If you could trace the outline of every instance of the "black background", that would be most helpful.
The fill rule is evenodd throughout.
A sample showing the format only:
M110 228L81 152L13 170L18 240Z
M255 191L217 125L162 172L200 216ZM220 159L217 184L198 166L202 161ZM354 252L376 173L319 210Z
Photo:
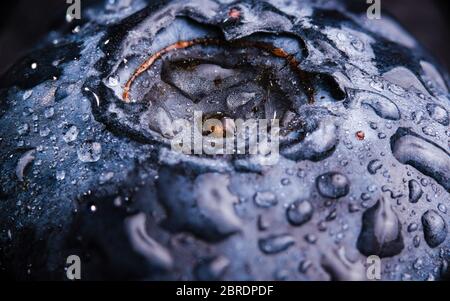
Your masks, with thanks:
M65 22L65 15L68 5L65 0L12 0L0 2L0 75L21 56L29 50L52 29L56 29ZM450 26L449 0L381 0L381 7L398 18L403 25L450 71L450 47L448 31ZM97 0L81 0L82 7ZM351 0L367 2L365 0Z

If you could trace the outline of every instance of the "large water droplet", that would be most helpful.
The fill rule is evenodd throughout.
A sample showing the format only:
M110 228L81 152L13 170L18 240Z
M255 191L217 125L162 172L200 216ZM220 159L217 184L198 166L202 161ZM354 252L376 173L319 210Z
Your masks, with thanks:
M309 201L305 200L300 201L298 200L289 205L288 209L286 211L287 219L290 224L296 226L300 226L304 224L310 220L312 218L314 210L313 207Z
M362 220L363 222L361 231L357 243L357 247L360 252L366 256L375 255L382 257L391 257L400 253L404 247L403 238L401 234L401 224L397 216L392 207L386 199L380 199L375 205L364 212Z
M421 186L418 181L417 181L413 179L408 182L409 192L409 201L412 203L417 203L423 193Z
M349 261L345 254L345 250L342 246L341 248L333 250L328 250L323 253L321 260L321 264L323 268L329 275L332 281L363 281L367 280L366 270L363 264L359 261L355 262Z
M425 240L430 247L434 248L440 245L446 238L448 232L446 223L444 219L439 215L437 211L433 210L429 210L423 214L422 218L422 222Z
M375 175L378 170L382 168L383 165L382 164L380 160L376 159L371 161L370 161L367 168L370 174Z
M428 92L421 82L413 72L408 69L404 67L396 67L383 74L383 78L393 83L398 85L407 90L415 89L420 92L428 96L430 96Z
M214 242L222 240L231 235L240 231L241 226L241 222L235 212L233 205L238 202L238 198L228 190L229 178L225 175L213 173L205 173L193 179L180 171L179 173L169 168L165 168L160 171L158 181L158 193L159 199L167 212L167 218L163 223L166 228L174 232L190 232L203 239Z
M336 131L337 131L336 125L334 124L332 120L326 119L321 121L315 130L307 134L305 138L299 142L282 148L282 155L289 159L298 161L303 160L319 161L327 157L332 154L338 142Z
M277 235L272 235L265 238L259 239L258 243L260 248L263 253L268 254L274 254L282 252L286 250L294 244L295 242L294 238L291 235L287 234L281 234Z
M371 107L378 116L385 119L392 120L399 120L401 116L398 108L397 105L390 100L383 96L379 95L374 95L373 98L372 98L362 101L362 104Z
M347 195L349 191L350 184L348 178L344 175L340 173L336 172L330 172L319 176L316 180L316 185L319 192L323 197L336 199Z
M391 147L393 154L398 161L412 166L424 174L431 177L448 191L450 191L450 154L439 146L428 140L405 128L399 128L395 134L391 138Z
M151 237L149 235L146 229L146 216L143 212L130 217L125 220L125 228L132 246L135 251L144 257L150 266L166 270L170 270L173 264L173 260L168 250Z

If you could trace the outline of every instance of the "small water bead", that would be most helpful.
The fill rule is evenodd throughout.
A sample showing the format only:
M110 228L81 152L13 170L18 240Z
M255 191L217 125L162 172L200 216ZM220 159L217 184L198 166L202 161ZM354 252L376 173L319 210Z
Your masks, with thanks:
M385 139L387 137L386 134L385 134L381 132L379 133L377 134L379 135L377 135L379 139Z
M19 135L23 135L27 133L29 130L29 125L27 123L23 123L25 124L20 125L17 130L17 131Z
M431 137L435 137L437 134L435 129L433 128L435 127L429 126L425 126L422 128L422 132L426 135Z
M64 170L60 170L56 172L56 179L59 181L61 181L65 179L65 172Z
M22 99L25 100L26 100L32 95L33 91L34 90L28 90L24 92Z
M44 116L47 118L51 118L54 114L54 108L52 107L47 108L44 112Z
M67 143L74 141L77 139L79 132L78 128L74 125L73 125L69 127L69 128L63 136L63 140Z
M89 163L96 162L100 159L102 150L101 144L97 142L89 141L85 141L87 142L84 142L78 147L77 152L78 159L82 162Z
M284 186L286 186L290 184L292 182L287 178L285 178L281 180L281 184Z
M412 223L408 225L407 230L409 232L413 232L417 230L418 228L418 224L416 223Z
M444 204L440 203L437 208L438 208L438 210L444 214L448 213L447 212L447 208Z
M112 76L108 78L108 85L111 87L116 87L119 83L118 78L113 76Z
M49 135L50 131L51 130L47 127L42 128L39 132L39 134L41 137L45 137Z

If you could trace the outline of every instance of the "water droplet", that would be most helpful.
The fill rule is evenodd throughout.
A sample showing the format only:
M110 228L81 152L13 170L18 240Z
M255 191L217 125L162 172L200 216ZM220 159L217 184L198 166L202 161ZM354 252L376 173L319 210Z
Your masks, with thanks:
M386 134L385 134L381 132L379 133L378 134L378 138L381 139L385 139L386 138Z
M50 131L51 130L47 127L43 127L45 128L40 129L39 134L41 137L45 137L49 135Z
M445 239L447 235L447 227L446 223L442 217L434 210L429 210L423 214L422 218L422 222L425 240L430 247L434 248L440 245Z
M300 226L306 223L312 218L314 211L313 207L310 202L306 200L301 200L303 201L296 201L289 205L289 206L286 211L287 219L290 224L294 226Z
M324 270L328 273L332 281L367 281L366 269L362 263L358 261L356 262L352 262L348 260L345 253L345 249L342 247L336 250L328 250L323 253L321 260L321 265Z
M47 118L51 118L54 114L54 108L52 107L47 108L44 112L44 116Z
M306 242L308 242L310 244L315 244L317 241L317 236L313 234L309 233L310 234L305 235L305 237L304 237Z
M447 212L447 208L444 204L440 203L439 202L437 209L438 207L438 209L441 213L446 214Z
M411 233L412 232L416 231L418 228L418 224L416 223L412 223L408 225L407 230L407 231Z
M434 127L427 125L429 126L425 126L422 128L422 132L426 135L431 137L435 137L437 133L436 132L434 128Z
M437 122L444 126L448 126L450 124L450 120L449 115L446 109L442 106L437 104L433 104L429 103L426 107L429 114L432 119Z
M286 186L290 184L291 183L290 179L286 178L284 178L281 180L281 184L284 186Z
M270 225L266 218L263 217L265 216L259 215L258 218L257 222L258 230L263 231L267 230L270 226Z
M77 138L79 133L78 128L74 125L73 125L69 127L69 128L63 136L63 140L67 143L75 141Z
M401 116L400 111L395 103L385 97L377 95L369 99L362 101L362 105L368 106L372 108L375 113L380 117L384 119L391 120L399 120Z
M311 268L313 264L312 261L308 260L302 260L299 265L299 269L298 267L299 272L303 274L307 273L307 271Z
M396 133L396 134L391 137L391 146L394 157L401 163L411 165L422 173L431 177L448 191L450 191L450 154L436 144L421 137L410 130L405 128L399 128Z
M413 179L408 182L409 192L409 201L412 203L417 203L418 201L421 197L423 193L423 191L420 185L416 180Z
M96 162L100 159L102 150L101 144L97 142L89 141L85 141L78 147L77 152L78 159L82 162L89 163Z
M175 232L190 232L205 240L215 242L222 240L240 231L241 227L241 222L236 214L233 205L237 203L238 199L235 195L231 193L228 187L230 181L227 175L212 173L204 173L192 179L181 171L176 172L172 169L168 168L162 168L157 181L159 199L167 211L167 217L163 225Z
M323 197L335 199L348 195L350 184L348 178L344 175L340 173L334 172L330 172L319 176L316 180L316 185L319 192Z
M112 76L108 78L108 85L111 87L116 87L119 83L118 78L113 76Z
M20 125L17 130L19 135L23 135L26 134L29 130L29 125L27 123L23 123L25 124Z
M359 39L354 39L351 41L351 45L355 48L354 49L360 52L364 51L364 43Z
M380 160L376 159L371 161L370 161L367 168L370 174L375 175L378 170L382 168L383 165L382 164Z
M349 212L352 213L359 212L360 210L359 206L357 204L351 203L350 203L348 207Z
M423 267L423 260L421 258L417 258L414 262L413 264L413 268L417 270L421 270Z
M146 229L146 216L144 213L140 213L126 218L124 222L126 232L133 249L136 252L140 255L147 261L149 265L156 269L169 270L173 267L173 259L168 250L149 235Z
M337 128L333 121L328 119L326 119L321 121L313 131L307 134L305 138L299 142L283 147L281 151L282 155L289 159L297 161L304 160L319 161L324 159L332 154L338 142L337 135Z
M111 180L114 176L114 172L105 172L101 173L101 174L99 178L99 183L102 184L103 184Z
M160 107L156 109L156 111L153 122L152 121L153 126L151 125L152 128L157 131L162 135L166 137L170 138L174 136L172 124L172 120L170 116L167 111Z
M420 246L421 239L420 238L417 234L415 237L414 235L413 242L413 246L417 248Z
M420 124L423 120L425 120L424 114L425 115L422 111L416 111L412 113L411 116L412 122L413 120L416 124Z
M278 202L276 197L275 194L269 191L264 191L266 192L257 192L254 197L254 201L257 206L260 207L265 208L269 208L274 206L277 205Z
M65 171L63 170L58 170L56 173L56 179L59 181L61 181L65 179Z
M33 91L34 90L28 90L24 92L22 99L25 100L27 99L32 95Z
M281 234L277 235L271 235L265 238L259 239L258 242L259 247L262 252L266 254L274 254L282 252L286 250L294 244L295 242L294 238L291 235L287 234Z
M392 207L386 199L382 198L372 207L366 210L363 215L363 224L357 243L358 250L363 254L367 256L376 255L382 257L391 257L400 253L404 247L403 238L401 232L401 224L395 212Z

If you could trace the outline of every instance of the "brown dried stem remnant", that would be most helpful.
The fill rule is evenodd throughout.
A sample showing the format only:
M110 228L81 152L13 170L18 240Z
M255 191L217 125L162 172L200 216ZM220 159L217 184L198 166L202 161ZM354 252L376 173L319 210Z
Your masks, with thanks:
M290 54L283 49L275 47L271 44L260 42L244 40L239 40L230 42L213 38L203 38L199 39L195 39L190 41L180 41L166 47L152 55L134 71L132 75L125 84L122 97L124 102L130 102L129 95L133 83L140 75L151 67L154 63L157 60L167 53L180 49L188 48L197 45L202 45L207 46L209 45L239 47L241 48L246 47L252 47L264 50L276 57L285 59L289 64L298 74L307 94L309 103L314 103L313 92L308 75L308 74L299 68L299 63L292 54Z

